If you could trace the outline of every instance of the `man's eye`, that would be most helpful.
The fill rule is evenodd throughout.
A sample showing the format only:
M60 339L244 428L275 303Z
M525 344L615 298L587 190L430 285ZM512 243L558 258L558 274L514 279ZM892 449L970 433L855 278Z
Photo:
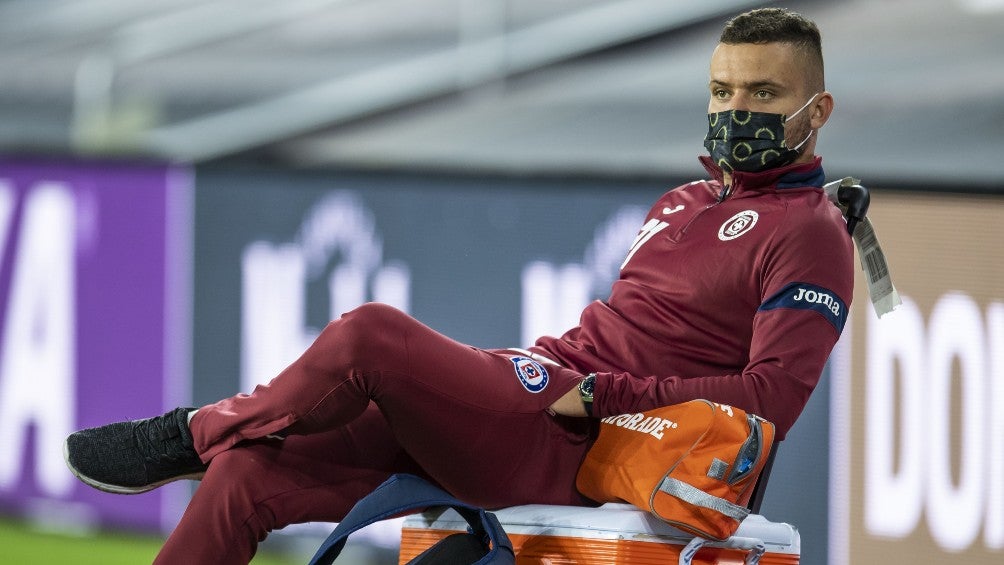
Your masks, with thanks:
M712 92L714 97L719 99L723 99L727 98L728 94L726 91L719 89Z
M755 94L756 99L757 98L762 99L770 98L772 94L768 91L764 90L758 90Z

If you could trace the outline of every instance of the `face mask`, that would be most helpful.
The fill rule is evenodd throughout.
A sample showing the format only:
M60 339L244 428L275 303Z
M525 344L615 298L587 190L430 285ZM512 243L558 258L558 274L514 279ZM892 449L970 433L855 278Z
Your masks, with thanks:
M789 164L799 156L799 150L812 135L812 131L793 148L787 148L784 137L785 123L796 116L813 102L816 95L814 94L807 103L787 118L781 114L736 110L731 110L708 114L709 128L704 144L714 162L726 172L738 171L757 172L779 167Z

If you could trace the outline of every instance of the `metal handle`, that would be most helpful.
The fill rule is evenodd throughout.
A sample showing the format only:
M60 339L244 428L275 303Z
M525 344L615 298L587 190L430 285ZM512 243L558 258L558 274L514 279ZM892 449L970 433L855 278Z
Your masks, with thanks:
M766 551L766 547L764 542L757 538L732 536L726 541L727 547L742 550L748 551L745 561L745 565L757 565ZM706 544L712 540L699 537L694 537L684 548L680 554L679 561L679 565L692 565L692 561L697 552Z

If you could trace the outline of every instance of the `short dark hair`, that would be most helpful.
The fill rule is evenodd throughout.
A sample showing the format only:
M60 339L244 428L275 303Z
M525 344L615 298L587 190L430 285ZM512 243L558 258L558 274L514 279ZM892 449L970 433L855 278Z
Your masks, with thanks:
M727 22L721 34L720 43L735 44L751 43L755 44L776 43L788 43L794 45L809 57L809 62L818 66L818 89L823 90L823 61L820 31L814 22L795 12L784 8L760 8L738 15Z

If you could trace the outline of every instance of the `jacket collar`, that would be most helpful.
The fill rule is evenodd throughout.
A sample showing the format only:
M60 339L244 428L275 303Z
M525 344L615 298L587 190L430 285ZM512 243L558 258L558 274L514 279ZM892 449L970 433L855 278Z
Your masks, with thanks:
M825 182L825 175L821 165L822 157L816 156L812 161L805 163L799 163L755 173L737 171L732 174L732 186L728 193L733 194L745 191L771 191L789 188L798 188L811 187L822 188ZM699 159L705 168L719 184L723 185L723 171L707 156L700 156Z

